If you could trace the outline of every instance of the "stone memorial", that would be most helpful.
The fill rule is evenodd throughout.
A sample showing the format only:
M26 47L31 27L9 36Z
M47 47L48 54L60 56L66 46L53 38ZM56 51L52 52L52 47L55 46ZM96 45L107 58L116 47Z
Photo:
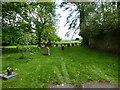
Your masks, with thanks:
M56 44L56 47L58 47L58 44Z
M0 73L0 78L6 80L10 79L16 76L17 75L19 74L12 71L14 70L12 68L8 68L7 71L7 73L1 74Z
M61 49L64 50L64 45L62 45Z
M64 43L64 46L66 46L66 43Z
M67 46L70 47L70 44L68 42Z
M46 55L50 55L50 52L49 47L46 47L43 53L41 54Z
M74 43L72 43L72 46L74 46Z
M74 44L77 45L77 43Z

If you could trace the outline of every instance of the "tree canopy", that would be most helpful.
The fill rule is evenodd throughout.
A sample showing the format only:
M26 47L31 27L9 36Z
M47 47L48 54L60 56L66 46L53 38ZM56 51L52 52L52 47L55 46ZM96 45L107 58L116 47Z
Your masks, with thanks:
M120 32L120 28L118 27L119 25L118 26L119 19L118 21L119 6L119 2L66 2L68 3L64 2L62 3L62 7L65 7L65 10L67 10L71 11L71 13L68 17L67 20L67 24L69 24L69 29L73 30L72 28L77 28L73 31L76 32L76 30L80 30L80 35L81 35L83 39L83 43L84 45L88 45L88 40L91 38L103 38L101 37L105 35L104 34L112 32L114 33L115 32ZM68 6L67 8L67 4L71 4L76 6L77 8L72 9ZM73 13L75 13L76 11L76 14L74 18L71 18ZM80 23L78 27L76 27L76 24L79 19L79 23ZM69 34L69 32L66 33Z
M33 43L31 44L38 43L39 46L41 46L41 42L44 41L53 41L58 39L59 38L56 34L56 28L54 26L55 8L56 6L54 2L3 2L2 5L2 21L3 39L3 45L9 45L18 44L19 42L19 38L21 37L21 33L28 34L29 32L29 38L31 38L31 41L29 42ZM33 39L34 37L34 41Z

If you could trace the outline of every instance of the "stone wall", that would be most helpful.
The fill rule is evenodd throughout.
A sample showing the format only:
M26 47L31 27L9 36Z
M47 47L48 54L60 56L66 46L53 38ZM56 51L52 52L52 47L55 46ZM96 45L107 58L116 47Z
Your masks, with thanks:
M114 53L118 53L116 54L120 53L120 32L118 33L119 32L111 33L113 32L105 34L104 35L98 38L93 38L89 39L89 45L92 49L93 48L105 51Z

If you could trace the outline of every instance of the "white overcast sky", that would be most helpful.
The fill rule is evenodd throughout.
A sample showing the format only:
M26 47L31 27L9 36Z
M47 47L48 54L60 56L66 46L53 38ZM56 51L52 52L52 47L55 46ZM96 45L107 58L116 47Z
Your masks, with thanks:
M65 35L68 30L68 26L63 26L67 23L66 22L67 15L68 17L70 12L66 11L62 11L65 9L63 8L59 8L59 6L57 10L56 8L56 14L60 14L61 16L61 18L60 18L58 23L56 24L58 25L57 34L60 38L61 37L62 40L71 40L72 36L73 33L70 33L72 34L68 37L65 36ZM61 4L62 0L56 0L56 4L59 5ZM77 38L81 38L78 34L79 32L75 35L74 39ZM74 7L70 6L70 7L75 8L75 5ZM79 21L78 24L79 26Z

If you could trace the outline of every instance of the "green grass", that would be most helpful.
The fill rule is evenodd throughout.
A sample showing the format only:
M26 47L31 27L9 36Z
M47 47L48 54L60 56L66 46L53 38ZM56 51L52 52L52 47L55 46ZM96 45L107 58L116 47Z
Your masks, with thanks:
M59 44L66 43L81 43L83 41L79 40L75 40L77 41L67 41L55 42Z
M6 72L6 68L9 67L14 68L14 72L19 73L19 75L9 80L3 80L2 83L3 88L49 88L52 83L56 82L60 84L65 82L71 84L73 84L79 86L79 85L88 81L103 80L112 81L110 82L117 83L118 81L118 57L115 55L110 54L94 50L92 50L86 47L81 46L77 46L73 47L65 47L65 50L63 51L62 52L61 47L51 47L50 49L51 55L49 56L40 55L43 50L43 48L39 48L35 47L29 52L27 52L24 54L28 57L25 59L20 59L18 58L22 55L21 54L20 50L19 53L16 48L4 48L3 51L2 63L3 73Z

